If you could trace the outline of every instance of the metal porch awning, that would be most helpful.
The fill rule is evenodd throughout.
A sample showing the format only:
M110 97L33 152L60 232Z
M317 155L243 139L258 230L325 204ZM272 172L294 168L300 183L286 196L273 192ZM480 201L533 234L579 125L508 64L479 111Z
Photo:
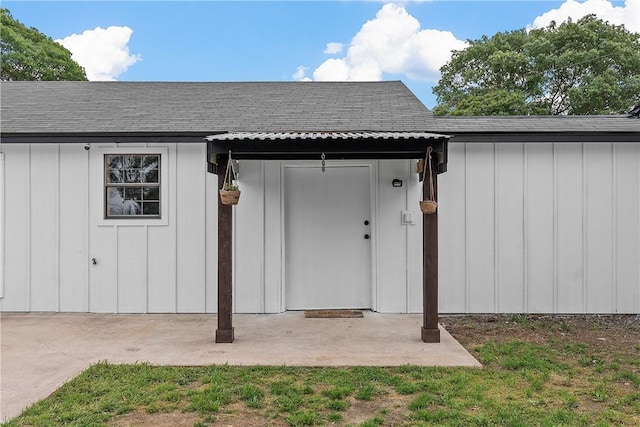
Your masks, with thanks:
M283 131L279 132L230 132L206 136L209 172L216 173L219 156L227 156L230 150L236 160L318 160L323 152L327 159L417 159L424 158L427 148L431 147L438 156L438 173L445 172L448 158L447 151L449 136L430 132L416 131L405 132L391 131Z

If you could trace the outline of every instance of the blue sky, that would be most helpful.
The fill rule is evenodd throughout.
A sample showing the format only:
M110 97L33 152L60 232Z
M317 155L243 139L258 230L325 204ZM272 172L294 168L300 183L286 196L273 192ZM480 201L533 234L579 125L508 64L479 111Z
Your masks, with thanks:
M552 18L560 22L570 16L576 19L590 12L635 31L640 31L640 0L486 1L417 1L394 2L372 1L199 1L195 2L179 1L7 1L1 3L17 20L42 32L65 45L86 69L92 80L153 81L278 81L311 80L402 80L431 109L436 101L430 90L437 81L439 67L446 62L452 49L464 48L465 40L526 27L545 26Z

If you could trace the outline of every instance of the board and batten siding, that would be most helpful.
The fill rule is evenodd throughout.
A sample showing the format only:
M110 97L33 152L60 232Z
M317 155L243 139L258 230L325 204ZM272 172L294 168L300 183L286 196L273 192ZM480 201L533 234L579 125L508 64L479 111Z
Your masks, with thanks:
M458 143L450 141L448 172L439 176L439 305L441 313L639 313L640 305L640 143ZM4 157L4 240L4 272L0 302L1 311L35 311L137 313L211 313L217 310L217 176L205 172L205 144L146 144L138 147L165 149L168 173L165 224L112 225L100 220L103 207L101 148L108 149L116 145L94 146L88 151L80 144L0 144ZM413 160L357 161L371 166L372 234L372 309L382 312L420 312L422 308L422 217L418 210L419 186ZM294 162L242 161L240 167L241 202L234 210L234 312L273 313L284 311L285 289L284 264L283 169ZM402 225L402 211L412 211L416 225ZM393 188L392 179L404 180L403 188Z
M217 206L216 202L217 176L206 173L204 144L158 144L157 147L167 150L169 179L161 184L168 186L167 223L162 225L147 225L144 220L138 225L112 225L98 224L104 208L102 187L103 173L103 158L98 149L118 146L93 144L90 150L84 150L84 144L2 144L5 161L5 195L4 199L5 231L4 294L0 301L2 311L30 311L136 313L215 312L217 308L217 249L216 228L207 224L217 224ZM127 150L137 145L126 144ZM152 144L138 146L152 148Z
M7 179L4 208L6 216L4 294L0 301L2 311L94 312L101 313L194 313L215 312L217 308L217 176L205 172L205 144L92 145L89 151L81 144L2 144ZM241 313L277 313L285 310L285 281L283 265L283 172L287 166L301 164L294 162L242 161L240 167L241 202L234 210L234 311ZM363 162L371 167L373 270L373 309L383 312L418 311L421 306L421 263L410 262L421 254L420 215L414 211L416 225L401 225L401 211L416 208L418 187L413 161L397 160ZM103 220L103 153L111 148L125 152L154 149L166 152L168 178L161 184L168 187L163 224L148 224L145 220L116 224ZM406 182L402 188L394 188L390 183L396 177Z
M284 263L284 199L287 190L283 188L285 168L290 167L318 166L320 162L288 161L241 161L239 175L241 194L240 202L234 209L234 291L234 311L241 313L277 313L285 310L286 281ZM418 203L416 196L419 186L415 176L413 162L404 160L381 160L377 161L333 161L326 164L357 165L367 165L371 168L372 274L372 309L382 312L407 312L421 309L421 296L422 264L409 261L421 256L420 226L400 224L402 210L415 209ZM396 178L403 180L404 187L394 188L391 181ZM415 219L418 223L422 219L415 211Z
M444 313L640 313L640 143L454 143L449 144L449 171L439 177L440 311Z

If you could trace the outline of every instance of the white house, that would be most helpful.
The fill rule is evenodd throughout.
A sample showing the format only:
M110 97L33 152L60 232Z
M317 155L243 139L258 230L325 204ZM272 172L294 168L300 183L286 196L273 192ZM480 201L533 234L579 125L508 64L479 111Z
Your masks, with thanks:
M436 293L439 313L640 313L640 118L623 116L539 117L434 117L401 82L349 83L221 83L3 82L0 154L0 217L3 261L0 277L0 309L6 311L149 313L209 313L218 312L218 177L214 174L219 157L225 165L226 147L238 162L241 199L233 211L232 311L239 313L271 313L312 308L361 308L394 313L423 312L423 215L418 208L421 188L415 164L429 145L434 147L438 198Z

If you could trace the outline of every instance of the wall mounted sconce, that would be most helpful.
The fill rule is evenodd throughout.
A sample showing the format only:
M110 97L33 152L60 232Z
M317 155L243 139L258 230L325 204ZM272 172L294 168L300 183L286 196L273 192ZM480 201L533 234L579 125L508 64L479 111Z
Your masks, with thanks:
M392 184L392 186L398 188L403 186L403 181L399 179L393 179Z

